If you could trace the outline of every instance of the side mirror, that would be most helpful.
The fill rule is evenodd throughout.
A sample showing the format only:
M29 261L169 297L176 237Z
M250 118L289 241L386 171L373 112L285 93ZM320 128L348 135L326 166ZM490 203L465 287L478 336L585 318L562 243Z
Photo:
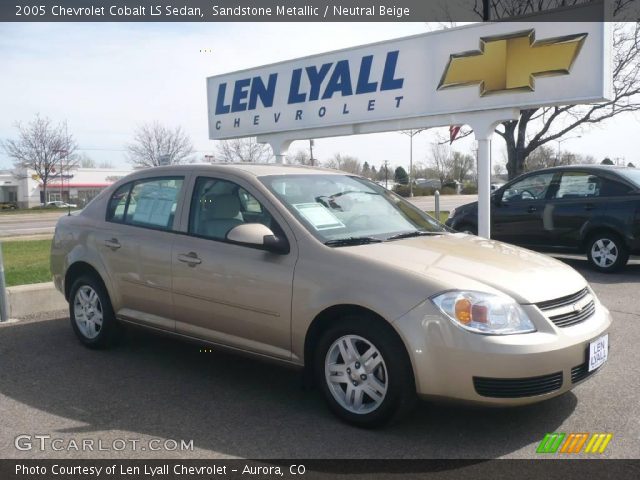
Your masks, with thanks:
M273 253L282 254L287 254L290 250L289 245L286 238L276 236L271 229L260 223L247 223L236 226L227 233L226 239L230 242L250 247L262 249Z

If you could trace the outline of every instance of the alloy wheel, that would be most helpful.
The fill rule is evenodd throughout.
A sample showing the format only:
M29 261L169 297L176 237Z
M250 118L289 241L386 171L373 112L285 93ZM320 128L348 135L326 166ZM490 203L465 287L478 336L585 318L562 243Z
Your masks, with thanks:
M380 407L386 397L388 386L388 374L386 365L382 354L371 342L360 336L354 335L345 335L334 341L328 350L325 360L325 378L331 394L341 407L352 413L359 414L366 414L374 411Z
M619 250L615 242L607 238L602 238L593 243L591 250L591 256L594 262L598 267L605 268L611 267L617 261L619 254Z
M74 298L74 318L80 332L88 339L94 339L100 334L103 322L103 312L101 303L98 294L91 286L83 285L77 291Z

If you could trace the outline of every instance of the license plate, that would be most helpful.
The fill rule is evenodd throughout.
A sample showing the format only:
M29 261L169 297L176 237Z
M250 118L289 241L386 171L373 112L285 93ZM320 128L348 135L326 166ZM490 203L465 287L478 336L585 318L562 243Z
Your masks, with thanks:
M608 353L608 334L590 342L589 346L588 371L590 372L597 369L607 361Z

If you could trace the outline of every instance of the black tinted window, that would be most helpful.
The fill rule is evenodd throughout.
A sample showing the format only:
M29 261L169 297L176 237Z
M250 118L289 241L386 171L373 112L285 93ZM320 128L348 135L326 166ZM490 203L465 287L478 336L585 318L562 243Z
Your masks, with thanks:
M600 194L600 196L623 196L629 194L632 189L627 185L623 183L608 179L603 179Z

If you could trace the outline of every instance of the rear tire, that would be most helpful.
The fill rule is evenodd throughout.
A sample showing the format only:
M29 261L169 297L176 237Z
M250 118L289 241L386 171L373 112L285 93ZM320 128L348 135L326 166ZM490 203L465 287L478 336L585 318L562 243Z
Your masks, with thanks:
M629 251L622 238L617 234L610 232L603 232L592 235L587 244L587 257L590 264L595 270L605 273L610 273L618 271L626 265L629 257Z
M415 402L416 392L412 368L405 347L390 326L383 325L375 318L367 316L354 315L344 318L337 324L332 326L321 335L314 356L314 368L316 379L316 384L320 386L326 401L331 411L342 420L358 427L371 428L382 426L408 413Z
M72 327L76 335L82 344L90 348L97 349L110 347L121 337L123 328L121 324L116 320L109 296L102 282L98 279L91 275L83 275L74 281L70 290L69 299L69 313Z

